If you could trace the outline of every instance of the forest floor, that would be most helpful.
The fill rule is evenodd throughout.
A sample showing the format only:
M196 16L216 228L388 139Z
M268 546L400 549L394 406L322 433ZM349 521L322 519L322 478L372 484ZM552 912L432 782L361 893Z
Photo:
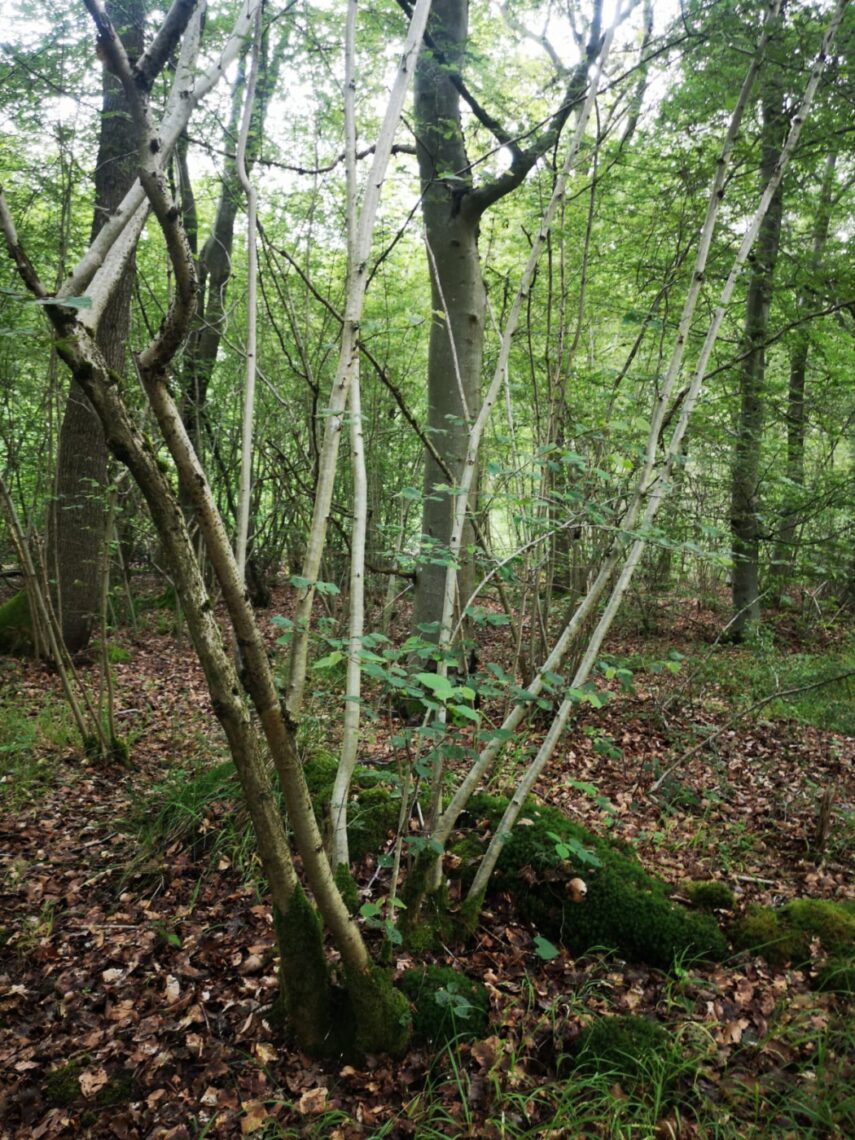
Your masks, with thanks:
M277 991L270 912L251 861L211 844L173 841L160 850L145 849L139 820L157 812L159 790L170 770L195 773L223 756L203 680L185 639L177 639L164 613L152 610L138 635L117 632L116 707L120 725L133 741L130 767L102 767L81 758L55 676L37 664L0 658L0 1135L13 1138L91 1137L467 1136L786 1137L855 1135L855 1047L850 1000L812 990L812 969L772 968L760 957L742 954L718 964L683 962L670 975L605 954L574 960L563 949L549 962L536 954L533 929L515 919L511 897L491 905L471 945L437 957L488 983L492 1003L490 1036L443 1053L417 1048L398 1061L372 1057L359 1064L321 1064L283 1046L268 1016ZM721 615L683 607L661 612L655 635L623 628L608 647L615 660L658 663L680 650L680 673L639 666L633 688L571 727L536 792L596 831L611 830L634 844L647 869L669 882L678 901L685 880L720 879L734 891L737 914L752 902L777 904L798 897L855 899L855 739L769 714L768 707L731 724L737 705L724 680L736 664L698 681ZM687 1068L669 1076L670 1096L638 1092L614 1080L574 1084L561 1060L570 1043L593 1017L628 1012L659 1020L686 1046ZM213 801L194 825L198 836L235 824L234 804ZM708 731L723 732L666 778L654 798L649 784ZM381 759L392 751L393 724L381 718L371 726L372 748ZM356 875L367 899L383 891L370 858ZM784 629L775 650L783 659L800 647ZM831 813L816 851L822 797ZM731 663L750 661L751 649L729 649ZM412 961L404 951L396 954L398 970Z

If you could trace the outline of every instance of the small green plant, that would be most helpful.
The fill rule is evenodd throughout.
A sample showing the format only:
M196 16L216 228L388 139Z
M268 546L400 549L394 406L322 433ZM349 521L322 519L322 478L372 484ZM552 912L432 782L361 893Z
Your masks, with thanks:
M399 987L413 1004L413 1031L415 1040L438 1045L447 1044L453 1040L476 1040L487 1032L490 1005L488 991L481 983L450 967L429 966L406 971L399 981Z

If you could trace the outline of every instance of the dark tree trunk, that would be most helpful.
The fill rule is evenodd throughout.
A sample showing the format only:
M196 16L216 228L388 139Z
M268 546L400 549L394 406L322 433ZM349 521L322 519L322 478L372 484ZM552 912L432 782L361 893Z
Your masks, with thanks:
M101 424L82 388L72 379L59 437L55 490L48 530L48 572L54 583L64 642L71 653L87 647L99 605L99 568L105 525L105 490L107 478L107 451ZM120 202L136 177L138 162L138 135L119 82L105 70L103 80L103 107L95 178L95 200L92 239ZM132 259L102 316L97 343L109 368L121 374L124 370L134 272ZM142 53L145 15L145 0L109 0L106 7L131 59Z
M787 481L779 524L773 567L778 583L779 597L792 572L796 557L798 530L801 522L802 508L801 504L805 480L806 392L807 369L810 351L810 335L807 329L801 329L791 353L786 415L787 445L786 473ZM816 289L815 277L819 273L829 232L837 155L833 154L827 158L814 228L811 256L808 266L808 279L799 292L797 307L799 314L807 313Z
M462 472L468 441L468 424L478 415L486 298L478 248L479 212L468 199L472 187L460 116L460 97L448 73L449 65L460 68L469 25L467 0L435 0L429 23L430 38L444 58L441 63L426 45L420 55L415 78L415 101L417 149L423 197L422 207L431 279L433 312L428 359L428 429L456 484ZM448 486L448 477L429 452L425 460L422 558L417 577L414 624L436 623L442 611L447 556L455 498L451 491L436 488ZM471 558L458 574L459 594L464 604L472 587ZM472 545L472 536L464 537L464 549Z
M748 626L760 619L759 557L761 537L759 511L761 446L764 423L765 348L775 268L780 240L783 198L780 185L760 226L746 302L745 343L748 352L739 375L740 407L736 430L731 488L731 517L733 566L732 601L734 616L730 632L735 641L742 638ZM760 171L762 187L768 182L778 162L786 126L781 89L769 83L763 96L762 158Z

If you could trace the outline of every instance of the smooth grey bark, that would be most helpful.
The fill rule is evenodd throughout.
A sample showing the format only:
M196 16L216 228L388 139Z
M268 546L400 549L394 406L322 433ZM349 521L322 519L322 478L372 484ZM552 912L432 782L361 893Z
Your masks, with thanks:
M81 385L72 377L59 435L54 497L49 517L47 551L48 572L55 584L56 605L65 645L72 654L87 647L98 610L101 550L105 532L105 501L107 477L107 450L101 425ZM95 196L91 241L121 202L137 176L137 132L120 82L105 69L103 75L103 99L98 151L94 178ZM123 372L130 321L130 306L134 277L133 257L107 305L99 326L98 345L108 369ZM111 0L105 7L131 58L142 55L145 17L145 0Z
M471 203L472 184L460 115L460 96L449 75L448 66L460 69L468 31L468 3L464 0L435 0L428 26L433 39L445 58L439 62L434 51L426 47L420 52L415 79L415 111L417 127L417 154L423 195L422 208L431 278L432 313L428 370L428 432L457 485L460 480L467 449L469 426L478 413L486 302L478 245L479 209ZM425 458L421 559L417 575L414 624L437 623L442 610L453 510L453 489L437 490L449 481L430 451ZM471 559L459 577L459 592L465 599L471 591Z
M428 429L431 441L458 485L467 451L469 428L479 414L486 299L478 242L479 223L484 211L520 186L539 159L557 143L565 123L587 89L589 69L600 49L602 4L596 0L584 57L567 77L561 105L545 128L525 150L478 102L467 89L462 74L468 36L469 0L435 0L415 74L415 124L426 245L431 280L433 313L428 354ZM427 626L429 639L438 639L454 513L454 488L448 488L448 478L429 449L426 453L422 515L422 547L414 600L414 627ZM468 158L461 116L461 99L510 155L510 167L495 179L475 186ZM460 559L457 596L463 604L470 595L473 573L472 558L463 553ZM472 549L474 537L468 523L461 551ZM476 511L477 488L470 498L472 513Z
M780 242L784 193L779 185L760 227L747 294L744 339L747 351L739 375L740 405L736 425L731 481L732 585L732 603L734 615L728 634L734 640L741 640L749 626L760 620L760 502L761 448L764 425L766 342L775 270ZM783 92L775 79L767 77L762 94L762 117L760 181L764 187L777 167L787 126L783 111Z

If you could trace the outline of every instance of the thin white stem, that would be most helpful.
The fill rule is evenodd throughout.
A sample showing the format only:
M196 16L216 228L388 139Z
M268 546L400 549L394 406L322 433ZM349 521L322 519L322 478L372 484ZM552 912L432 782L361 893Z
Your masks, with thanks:
M308 657L309 629L316 582L320 569L332 499L340 437L358 346L359 327L368 280L368 261L381 193L396 131L431 7L431 0L416 0L403 51L376 144L356 230L354 261L349 274L338 364L326 413L312 521L301 575L309 584L300 588L295 613L286 704L290 717L297 719L302 705Z
M252 121L261 54L262 9L260 4L256 7L250 70L236 152L236 169L247 198L247 247L248 251L246 373L243 408L240 481L237 528L236 556L239 575L245 583L251 497L254 409L256 383L257 353L257 191L249 176L246 160L247 147Z

